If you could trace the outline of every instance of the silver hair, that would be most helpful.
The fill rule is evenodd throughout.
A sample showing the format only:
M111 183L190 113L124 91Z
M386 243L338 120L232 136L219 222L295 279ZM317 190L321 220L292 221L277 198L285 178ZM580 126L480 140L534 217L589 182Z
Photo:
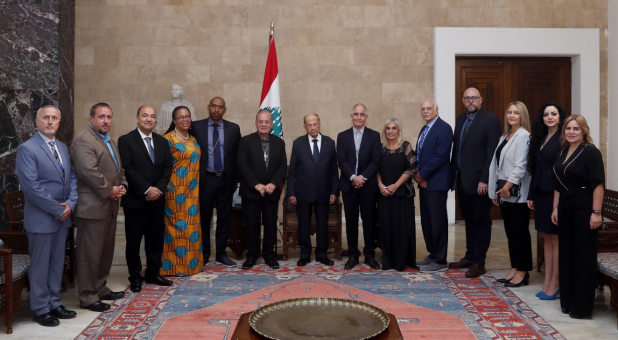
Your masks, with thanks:
M435 109L437 110L438 108L438 104L435 100L431 99L425 99L423 102L425 101L429 101L433 102L434 106L434 110ZM422 107L422 102L421 104Z
M45 105L37 110L36 114L36 118L38 119L41 111L46 108L51 108L49 107L56 109L61 119L61 112L58 108L53 105Z
M256 114L256 120L257 122L258 116L260 113L265 112L271 115L271 120L272 118L272 114L269 110L263 109L259 110Z
M318 121L320 121L320 118L318 114L314 113L308 113L310 114L306 114L303 118L303 125L306 124L306 118L310 116L314 116L318 118Z
M355 104L352 108L352 113L354 113L354 109L358 106L359 106L359 105L364 107L365 111L365 114L369 114L368 113L367 107L364 104L360 103Z
M387 146L388 140L386 137L386 129L387 125L391 123L395 123L399 131L399 134L397 142L399 144L403 139L403 133L401 125L399 119L394 117L392 117L387 119L382 130L381 137L383 145Z

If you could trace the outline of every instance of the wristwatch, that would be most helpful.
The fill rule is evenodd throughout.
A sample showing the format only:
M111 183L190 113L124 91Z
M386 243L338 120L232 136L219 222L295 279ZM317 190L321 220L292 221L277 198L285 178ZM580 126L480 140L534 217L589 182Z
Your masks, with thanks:
M600 210L593 210L593 213L598 216L601 216L602 211Z

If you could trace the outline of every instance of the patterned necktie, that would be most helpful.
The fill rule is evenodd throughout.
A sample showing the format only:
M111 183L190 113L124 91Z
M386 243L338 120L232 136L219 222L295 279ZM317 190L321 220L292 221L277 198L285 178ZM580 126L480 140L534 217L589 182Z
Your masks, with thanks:
M425 138L429 130L428 125L425 125L422 130L423 130L419 139L418 145L417 148L417 158L420 158L420 156Z
M361 130L355 130L355 145L356 157L355 170L355 174L358 174L359 152L362 139L362 135Z
M313 155L315 164L317 164L319 160L319 149L317 144L318 140L319 139L314 139L312 140L314 144L313 147Z
M47 143L52 147L53 153L57 161L59 167L61 170L63 179L65 176L65 170L63 165L59 157L59 155L56 149L54 140Z
M153 147L151 143L151 137L145 137L146 142L148 147L148 151L150 156L151 161L154 165L155 161L154 151Z
M214 171L217 172L221 172L223 167L222 168L221 155L221 151L220 144L221 146L220 140L219 142L220 137L218 129L219 125L220 124L216 123L213 126L213 135L212 139L213 151Z

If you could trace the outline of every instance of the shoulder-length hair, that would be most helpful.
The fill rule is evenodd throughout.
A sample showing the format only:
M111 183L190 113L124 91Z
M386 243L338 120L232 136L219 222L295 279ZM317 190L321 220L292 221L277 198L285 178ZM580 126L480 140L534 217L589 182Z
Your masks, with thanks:
M561 137L561 145L563 149L567 149L569 146L569 142L565 139L565 134L566 127L570 121L576 121L580 128L583 132L583 143L593 144L593 140L590 136L590 129L585 118L581 115L576 114L572 114L565 119L562 126Z
M526 106L523 102L519 101L513 101L507 105L505 112L504 127L504 132L503 136L506 136L510 134L512 129L511 125L508 123L508 119L507 117L509 108L513 105L517 107L520 115L520 120L521 126L530 133L530 122L528 110Z
M398 137L397 144L401 143L403 139L403 133L402 128L400 122L398 118L392 117L387 119L383 127L381 134L382 143L384 146L388 145L388 140L386 137L386 129L387 125L391 123L395 123L399 131L399 135Z

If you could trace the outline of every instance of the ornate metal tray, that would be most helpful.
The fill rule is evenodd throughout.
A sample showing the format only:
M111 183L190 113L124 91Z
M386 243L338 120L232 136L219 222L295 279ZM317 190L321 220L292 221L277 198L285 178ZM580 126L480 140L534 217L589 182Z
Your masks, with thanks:
M358 301L336 298L295 298L274 303L262 307L253 312L249 318L249 322L254 331L269 339L277 340L302 339L341 340L350 339L359 340L370 339L382 333L389 326L389 318L386 312L372 305Z

